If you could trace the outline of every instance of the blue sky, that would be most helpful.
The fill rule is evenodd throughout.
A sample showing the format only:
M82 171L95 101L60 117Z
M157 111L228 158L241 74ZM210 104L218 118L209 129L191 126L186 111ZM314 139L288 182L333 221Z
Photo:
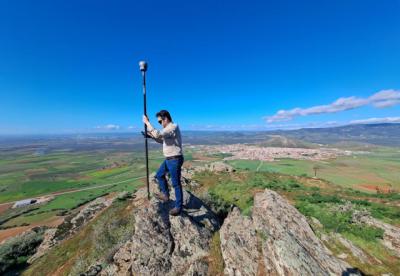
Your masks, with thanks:
M400 1L163 1L4 1L0 2L0 133L55 133L113 131L136 131L142 128L141 118L142 107L141 77L137 63L142 59L149 61L148 80L148 111L151 116L160 109L168 109L183 129L241 129L246 130L324 126L357 122L400 121Z

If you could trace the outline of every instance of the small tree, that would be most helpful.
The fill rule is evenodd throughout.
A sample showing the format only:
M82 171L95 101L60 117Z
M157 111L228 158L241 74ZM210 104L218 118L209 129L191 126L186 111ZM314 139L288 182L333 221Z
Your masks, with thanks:
M314 176L317 177L317 171L321 169L322 168L318 165L314 165L313 168L314 172Z

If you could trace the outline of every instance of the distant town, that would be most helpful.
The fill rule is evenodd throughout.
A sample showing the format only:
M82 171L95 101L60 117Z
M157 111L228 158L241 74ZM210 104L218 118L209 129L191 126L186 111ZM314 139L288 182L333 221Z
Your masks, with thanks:
M252 160L273 161L277 159L287 158L303 160L324 160L336 158L339 156L348 156L352 154L352 151L344 150L333 148L321 148L317 149L295 148L269 147L262 147L253 145L239 144L233 144L229 145L207 145L193 146L193 148L201 150L209 154L228 154L229 156L225 157L224 160L235 160L239 159Z

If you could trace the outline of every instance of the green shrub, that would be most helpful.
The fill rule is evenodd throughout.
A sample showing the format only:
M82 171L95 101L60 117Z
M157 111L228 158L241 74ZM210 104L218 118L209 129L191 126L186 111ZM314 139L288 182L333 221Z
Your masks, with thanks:
M354 199L356 200L351 200L352 203L357 205L364 206L371 206L371 203L369 201L365 200L364 200Z
M371 203L370 207L368 208L370 211L372 216L379 219L389 218L390 219L400 219L400 213L397 207L384 206L380 204L375 203Z
M342 199L335 195L323 195L318 192L315 192L310 195L304 195L298 196L298 200L303 201L307 201L307 202L316 204L323 203L342 203Z
M380 228L365 225L355 224L351 224L347 227L345 232L350 233L367 241L372 241L378 239L382 239L384 234L384 230Z
M4 273L10 269L25 265L28 258L35 253L37 247L39 246L43 239L44 228L35 228L19 236L14 237L7 240L4 243L0 245L0 273Z
M230 210L231 204L213 191L211 189L208 193L208 197L209 198L205 199L205 203L216 213L218 217L222 218L226 217Z
M340 233L345 234L351 234L367 241L374 241L383 238L384 231L382 229L362 224L353 223L352 218L352 211L344 212L334 212L329 210L325 205L326 202L336 201L336 199L327 197L322 197L322 199L318 196L314 197L306 197L305 201L297 201L296 207L300 212L306 216L310 217L314 217L318 219L327 231ZM310 202L306 199L311 199Z
M333 213L328 211L321 205L315 204L305 201L301 201L296 204L296 208L304 215L310 217L314 217L318 219L324 227L326 229L330 231L339 232L343 232L346 228L351 222L351 212L343 212L341 213L337 212Z

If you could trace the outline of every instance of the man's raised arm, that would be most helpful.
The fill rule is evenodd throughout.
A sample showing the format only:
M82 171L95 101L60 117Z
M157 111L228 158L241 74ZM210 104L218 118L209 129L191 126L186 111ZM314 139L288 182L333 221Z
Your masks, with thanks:
M144 137L150 138L157 142L158 143L163 143L163 139L161 138L157 138L153 137L151 132L149 131L147 131L147 136L144 132L143 130L142 132L141 132Z

